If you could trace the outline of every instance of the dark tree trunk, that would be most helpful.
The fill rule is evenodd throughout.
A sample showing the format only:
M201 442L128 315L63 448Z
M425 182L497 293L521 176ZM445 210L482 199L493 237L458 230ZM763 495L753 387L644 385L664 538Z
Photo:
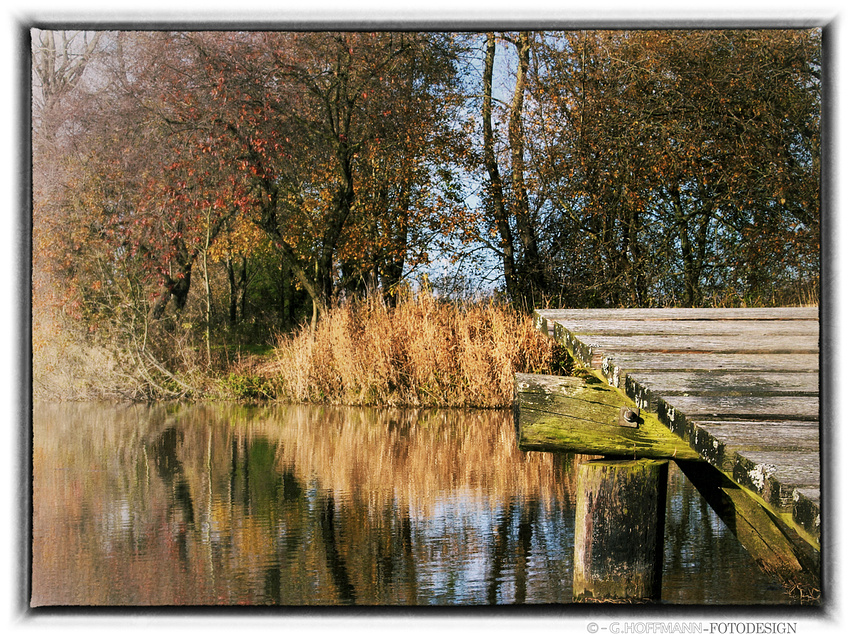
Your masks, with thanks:
M495 223L499 234L501 255L507 294L512 301L517 300L518 294L515 266L514 241L508 218L508 214L504 200L503 184L495 154L495 144L492 120L492 86L496 44L495 33L487 33L487 42L484 73L484 94L482 110L484 153L484 164L488 173Z
M164 276L164 286L151 311L151 317L156 320L161 319L163 316L170 300L173 296L175 307L179 313L183 310L187 302L188 296L191 286L191 273L194 257L194 255L178 267L178 272L172 276L168 275Z
M519 35L514 43L518 57L518 68L511 108L508 130L508 139L510 147L513 213L522 247L521 291L526 301L533 305L534 295L545 290L544 269L540 255L538 241L530 210L528 194L524 179L524 137L523 116L524 94L530 59L531 41L528 33L524 32Z
M674 219L679 236L684 277L684 302L686 306L691 307L699 306L702 300L702 294L699 281L701 270L701 262L699 256L699 243L696 249L692 242L689 230L689 219L685 213L684 205L679 187L675 186L672 191ZM699 232L704 235L704 228Z
M236 326L239 322L245 318L245 314L247 294L247 259L243 256L241 259L241 267L237 267L234 263L232 259L228 258L226 262L229 284L229 322L231 326Z

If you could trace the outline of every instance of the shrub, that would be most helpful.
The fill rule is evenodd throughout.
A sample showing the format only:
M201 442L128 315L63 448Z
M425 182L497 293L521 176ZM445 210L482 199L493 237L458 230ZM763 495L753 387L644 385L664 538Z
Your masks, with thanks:
M515 372L568 373L570 364L563 348L535 330L530 317L499 303L457 304L441 301L426 292L390 308L377 301L354 303L333 310L312 330L306 326L293 335L281 338L271 361L261 366L261 373L272 382L278 398L292 402L326 402L349 405L504 407L512 404Z
M221 381L221 390L226 395L239 400L248 399L263 399L273 397L273 385L265 378L261 376L255 375L235 373L231 373Z

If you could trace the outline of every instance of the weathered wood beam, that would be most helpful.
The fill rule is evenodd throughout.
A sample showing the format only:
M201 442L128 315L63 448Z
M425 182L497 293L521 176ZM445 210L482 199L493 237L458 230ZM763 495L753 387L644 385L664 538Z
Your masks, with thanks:
M575 536L573 576L573 599L578 602L660 600L661 594L668 460L613 460L605 459L582 463L579 467L576 501Z
M805 603L817 603L820 596L820 553L817 547L804 536L793 531L788 521L778 516L754 494L743 488L706 462L677 461L678 466L763 570L777 577Z
M636 407L620 391L609 386L593 374L588 374L586 378L530 374L516 374L515 421L520 449L527 450L574 453L636 459L638 458L700 460L699 455L648 411L639 410L640 421L637 427L625 427L618 423L621 407Z
M680 354L741 355L798 355L816 355L818 351L818 339L807 335L799 336L788 336L777 338L759 338L751 335L739 334L725 336L713 335L687 335L674 337L662 335L635 335L619 337L615 335L604 336L587 334L576 334L566 328L559 322L555 322L552 331L553 338L568 348L583 364L599 369L604 362L606 350L617 350L617 355L630 354L645 354L652 353L657 355Z
M815 307L781 307L779 308L704 308L666 309L662 308L626 309L542 309L535 312L549 320L566 320L578 318L584 320L659 320L664 321L689 320L716 320L720 321L749 320L781 321L788 320L818 320L819 309Z
M608 370L607 378L616 381L618 376L635 374L636 370L645 371L648 367L655 371L680 371L715 372L719 370L730 371L776 372L804 372L817 373L819 369L819 358L817 354L803 353L796 354L782 353L755 353L739 354L723 353L701 354L676 354L653 352L617 352L614 356L609 357L606 366ZM602 363L605 358L600 351L597 367L601 369Z
M805 336L817 338L819 334L819 324L816 319L803 321L742 319L734 320L715 320L681 319L676 320L598 319L589 322L587 315L580 318L568 319L559 319L558 323L567 330L580 337L584 335L597 336L615 336L619 338L634 336L658 336L673 337L692 336L730 338L738 338L742 336L761 337L768 328L772 337Z
M624 368L620 369L621 382L625 377L627 392L641 390L647 395L674 395L679 396L698 395L748 396L770 398L776 396L794 396L817 397L819 393L819 377L816 366L810 371L754 371L721 369L676 371L631 370Z

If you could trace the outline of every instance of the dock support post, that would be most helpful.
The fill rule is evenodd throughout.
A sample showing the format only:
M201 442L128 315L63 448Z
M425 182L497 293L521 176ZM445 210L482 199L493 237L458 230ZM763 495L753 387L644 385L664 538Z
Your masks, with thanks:
M623 460L603 459L582 463L579 468L576 501L573 597L575 601L640 601L660 599L668 465L667 460Z

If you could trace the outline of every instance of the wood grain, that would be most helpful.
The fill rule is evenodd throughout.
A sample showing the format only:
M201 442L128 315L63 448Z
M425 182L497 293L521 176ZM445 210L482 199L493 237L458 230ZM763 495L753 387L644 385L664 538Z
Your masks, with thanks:
M809 538L820 541L820 409L819 398L820 332L818 307L798 308L720 309L625 309L539 310L535 317L538 327L567 347L575 358L596 371L613 387L622 389L627 397L650 412L709 463L783 513L790 514Z

